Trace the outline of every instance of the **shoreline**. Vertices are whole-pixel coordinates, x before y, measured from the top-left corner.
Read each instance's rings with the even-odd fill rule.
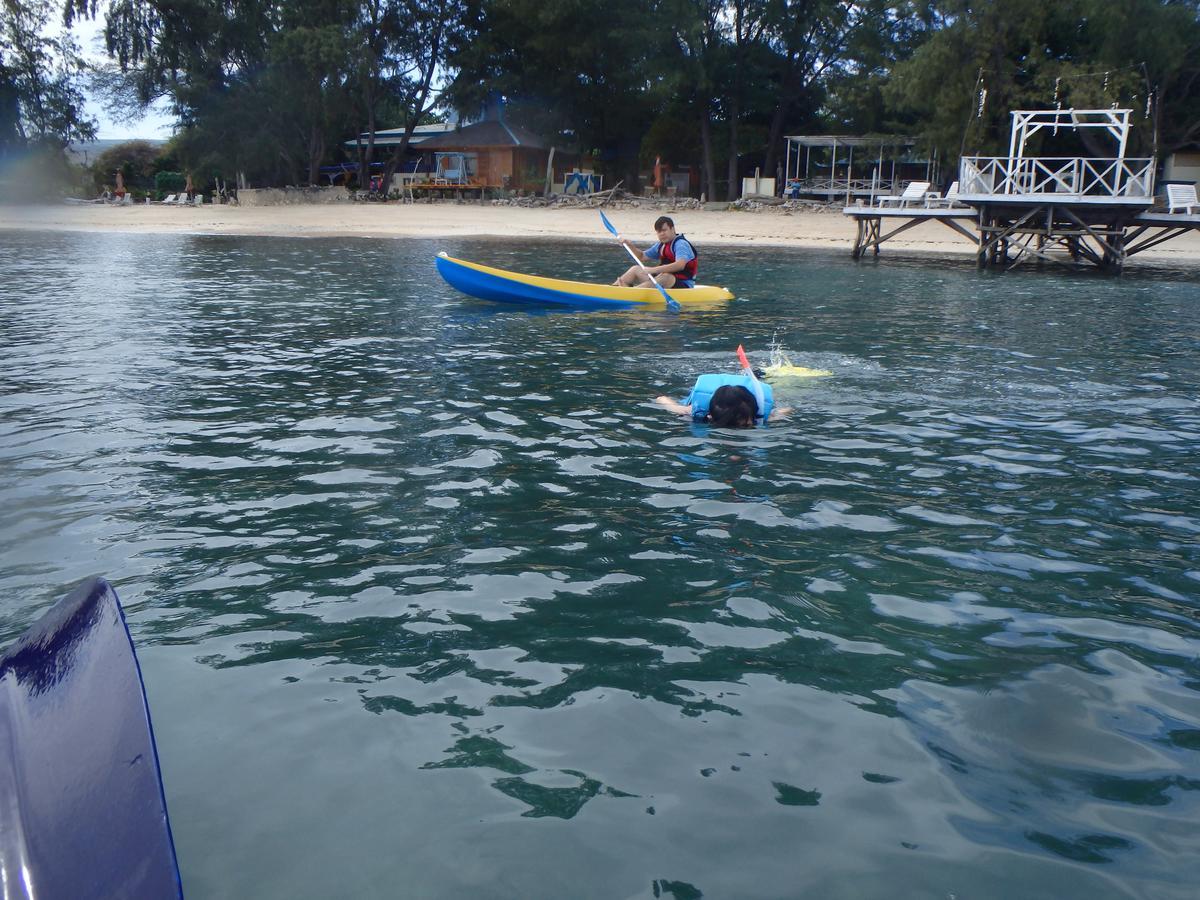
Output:
[[[595,208],[533,208],[444,202],[429,204],[325,204],[246,207],[215,205],[192,207],[77,205],[72,204],[0,207],[0,231],[27,230],[160,234],[190,234],[327,238],[549,238],[606,241],[612,240],[599,225]],[[698,245],[739,245],[829,250],[850,256],[855,234],[854,222],[839,212],[722,211],[685,209],[664,212],[676,219],[680,231],[694,238]],[[884,246],[882,257],[894,252],[974,257],[976,246],[935,222],[922,223]],[[1151,262],[1200,262],[1200,232],[1192,232],[1137,255],[1127,264],[1132,267]],[[619,230],[651,240],[651,222],[663,209],[649,206],[604,210]]]

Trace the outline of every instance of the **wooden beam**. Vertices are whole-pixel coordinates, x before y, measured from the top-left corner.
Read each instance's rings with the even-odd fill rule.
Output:
[[[1160,244],[1175,237],[1181,236],[1194,229],[1187,227],[1172,228],[1165,227],[1155,236],[1149,237],[1140,244],[1129,246],[1134,238],[1135,238],[1148,229],[1144,227],[1137,230],[1134,235],[1126,240],[1127,245],[1125,251],[1127,257]]]

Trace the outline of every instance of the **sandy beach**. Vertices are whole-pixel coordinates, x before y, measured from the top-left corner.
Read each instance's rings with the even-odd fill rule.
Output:
[[[238,234],[307,237],[431,238],[442,237],[567,238],[609,240],[592,208],[529,208],[446,202],[429,204],[327,204],[248,207],[209,205],[198,207],[71,205],[0,207],[0,229],[28,229],[97,232]],[[723,211],[684,209],[672,213],[680,229],[701,244],[756,244],[851,252],[855,230],[853,221],[837,212]],[[935,221],[919,225],[884,245],[883,253],[974,254],[975,246]],[[1134,257],[1129,263],[1200,261],[1200,232],[1192,232]],[[612,222],[629,235],[651,237],[651,222],[661,212],[654,206],[605,210]]]

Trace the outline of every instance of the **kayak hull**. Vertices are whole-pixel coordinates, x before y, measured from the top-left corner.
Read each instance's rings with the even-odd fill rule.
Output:
[[[450,257],[440,252],[436,258],[438,272],[446,282],[465,294],[482,299],[500,302],[541,304],[590,308],[665,308],[666,304],[660,292],[653,288],[632,288],[592,284],[512,272]],[[689,289],[671,289],[666,292],[683,307],[709,305],[733,299],[734,294],[721,287],[698,285]]]
[[[0,883],[5,897],[82,897],[181,898],[182,891],[141,674],[120,604],[113,589],[101,579],[90,579],[54,606],[0,657],[0,817]]]

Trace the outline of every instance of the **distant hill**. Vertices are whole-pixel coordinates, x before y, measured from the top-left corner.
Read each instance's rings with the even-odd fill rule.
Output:
[[[67,149],[67,154],[71,162],[80,165],[91,165],[100,154],[113,147],[134,140],[142,140],[159,147],[167,142],[161,139],[125,138],[127,139],[101,139],[89,142],[70,144]]]

